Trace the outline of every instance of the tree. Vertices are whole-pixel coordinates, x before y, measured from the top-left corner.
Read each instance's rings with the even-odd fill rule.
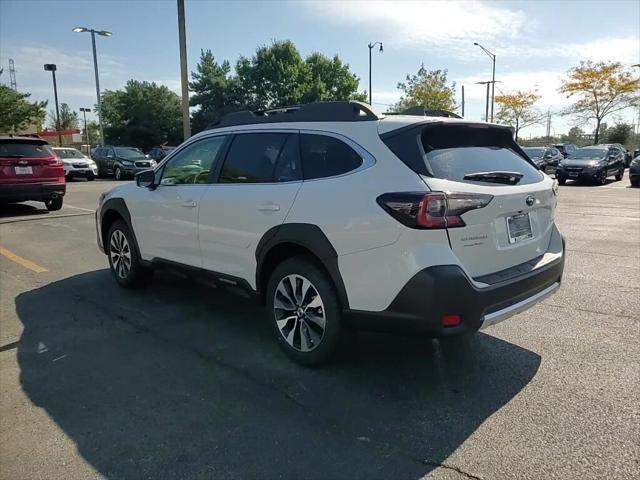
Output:
[[[200,107],[192,114],[192,125],[194,132],[199,132],[217,121],[227,113],[244,108],[244,100],[240,94],[239,81],[237,77],[231,75],[231,68],[229,62],[225,60],[219,65],[210,50],[202,50],[199,62],[196,67],[196,71],[191,73],[192,81],[188,84],[193,94],[190,98],[190,105]]]
[[[447,70],[427,70],[422,64],[416,75],[406,75],[406,83],[398,83],[397,88],[403,92],[403,94],[399,102],[392,107],[392,110],[400,111],[417,106],[427,109],[438,109],[452,112],[457,109],[455,98],[455,81],[448,85],[447,82]]]
[[[607,131],[606,139],[607,143],[618,143],[624,145],[631,136],[633,132],[633,128],[631,125],[624,123],[615,125]]]
[[[565,113],[573,115],[584,123],[595,121],[595,144],[599,142],[601,122],[606,116],[638,103],[638,97],[637,93],[640,88],[640,80],[634,79],[631,72],[625,71],[621,63],[617,62],[584,62],[568,71],[567,78],[562,81],[559,92],[566,94],[568,98],[576,96],[577,100]]]
[[[36,125],[38,130],[41,129],[42,123],[46,114],[45,110],[47,103],[46,101],[38,102],[31,102],[27,100],[31,94],[27,93],[19,93],[4,85],[0,85],[0,133],[14,134],[32,125]]]
[[[49,115],[49,122],[48,128],[55,130],[64,130],[74,128],[78,128],[79,122],[79,118],[77,112],[71,110],[67,103],[61,103],[59,111],[60,111],[60,124],[58,127],[56,120],[56,114],[55,110],[50,110]]]
[[[535,93],[530,91],[517,91],[512,93],[497,95],[494,101],[500,106],[496,116],[499,122],[506,124],[514,128],[515,134],[515,140],[518,141],[519,132],[524,128],[540,122],[543,116],[534,106],[541,97]]]
[[[259,110],[319,101],[344,100],[354,99],[365,100],[365,95],[357,92],[359,80],[337,56],[330,58],[318,53],[314,53],[304,59],[291,41],[277,41],[269,46],[259,47],[251,58],[240,57],[235,66],[235,74],[231,72],[229,61],[217,62],[210,50],[201,51],[200,60],[191,76],[190,88],[194,93],[190,101],[191,106],[198,107],[193,116],[194,131],[202,130],[227,113],[244,109]]]
[[[88,121],[87,123],[88,141],[90,145],[98,145],[100,142],[100,134],[99,125],[97,121]],[[83,134],[83,143],[85,138],[84,133]]]
[[[177,144],[182,141],[181,101],[178,95],[165,86],[152,82],[129,80],[126,84],[124,90],[104,91],[102,98],[102,116],[106,142],[128,145],[146,149],[162,143]]]

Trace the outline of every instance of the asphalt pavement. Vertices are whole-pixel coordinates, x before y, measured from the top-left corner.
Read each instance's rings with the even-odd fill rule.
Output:
[[[63,210],[49,213],[37,202],[0,208],[0,478],[7,479],[188,479],[527,479],[638,479],[640,470],[640,189],[631,189],[627,178],[601,186],[562,185],[555,219],[567,240],[566,268],[561,291],[537,306],[462,343],[404,336],[361,333],[335,363],[321,369],[307,369],[291,363],[279,349],[259,306],[237,295],[170,274],[159,274],[150,288],[138,292],[118,289],[96,244],[93,214],[99,194],[115,185],[114,181],[70,182]]]

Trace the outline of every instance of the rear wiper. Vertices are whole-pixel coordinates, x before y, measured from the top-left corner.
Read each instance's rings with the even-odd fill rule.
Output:
[[[498,171],[490,171],[486,172],[475,172],[464,175],[463,180],[476,180],[494,183],[504,183],[514,185],[518,183],[524,175],[518,172]]]

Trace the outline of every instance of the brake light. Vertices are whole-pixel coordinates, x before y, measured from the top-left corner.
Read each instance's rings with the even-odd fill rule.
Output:
[[[460,215],[471,210],[485,207],[493,199],[493,195],[481,194],[438,192],[421,193],[417,192],[386,193],[377,198],[378,204],[392,216],[406,226],[418,229],[438,229],[463,227],[466,225]]]

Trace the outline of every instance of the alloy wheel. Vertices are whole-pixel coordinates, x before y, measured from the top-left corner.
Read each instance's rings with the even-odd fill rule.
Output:
[[[297,274],[289,274],[279,282],[274,294],[274,313],[277,326],[282,336],[291,347],[302,352],[310,352],[319,346],[324,336],[326,325],[325,308],[321,297],[315,286],[306,278]]]
[[[118,230],[114,230],[111,237],[109,252],[113,269],[120,278],[125,279],[129,274],[131,267],[131,250],[128,242],[122,231]]]

